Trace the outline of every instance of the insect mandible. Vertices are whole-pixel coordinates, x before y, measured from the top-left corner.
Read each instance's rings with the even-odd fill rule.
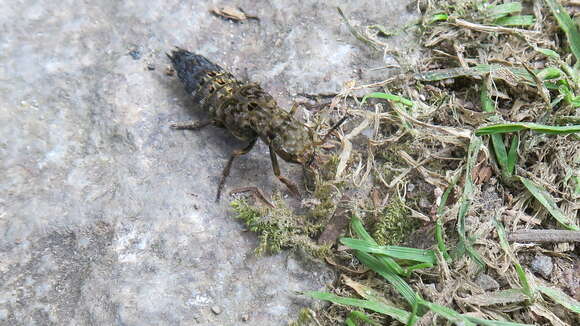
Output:
[[[300,198],[300,193],[296,185],[281,174],[277,159],[277,155],[287,162],[310,166],[315,158],[316,148],[324,143],[328,135],[343,122],[344,118],[334,125],[324,137],[320,137],[316,132],[293,117],[297,106],[293,106],[290,113],[279,107],[271,95],[264,91],[259,84],[242,82],[221,67],[202,56],[183,49],[177,48],[167,55],[171,61],[174,69],[184,85],[186,92],[194,97],[195,102],[199,104],[200,108],[208,112],[208,119],[201,121],[188,121],[171,124],[174,129],[198,129],[211,125],[228,129],[236,138],[249,143],[244,148],[236,150],[232,153],[222,173],[217,192],[216,201],[219,199],[234,160],[238,157],[251,151],[259,138],[269,147],[271,162],[275,176],[294,194]]]

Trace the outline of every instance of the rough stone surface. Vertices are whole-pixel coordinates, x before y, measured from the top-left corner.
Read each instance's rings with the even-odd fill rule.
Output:
[[[0,325],[237,325],[243,315],[254,325],[283,325],[309,303],[293,291],[321,289],[331,278],[330,272],[317,265],[315,271],[289,253],[260,258],[253,256],[256,238],[230,217],[227,198],[216,204],[214,200],[217,181],[230,152],[243,146],[225,131],[210,128],[194,132],[169,130],[170,122],[203,117],[203,113],[189,111],[192,105],[176,78],[165,75],[168,61],[164,54],[176,45],[198,52],[248,78],[261,83],[287,108],[297,93],[322,93],[339,91],[343,82],[354,79],[370,82],[381,76],[385,58],[370,57],[368,50],[351,36],[334,9],[338,5],[356,22],[402,26],[407,20],[406,2],[390,1],[387,9],[382,2],[367,0],[333,1],[239,1],[234,4],[261,19],[240,24],[225,21],[208,13],[216,1],[23,1],[9,0],[0,2],[0,170]],[[279,184],[271,173],[266,147],[260,144],[255,151],[237,161],[225,189],[258,185],[268,193]],[[283,172],[295,178],[298,170],[282,162]],[[222,307],[220,314],[211,313],[212,306]]]
[[[531,267],[534,272],[538,273],[544,277],[549,278],[553,270],[553,265],[552,258],[544,255],[539,254],[534,257],[534,258],[531,264]]]

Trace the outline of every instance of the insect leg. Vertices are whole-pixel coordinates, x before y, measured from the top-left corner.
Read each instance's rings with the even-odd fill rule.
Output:
[[[218,202],[220,198],[226,180],[230,173],[231,167],[234,160],[236,157],[246,154],[251,151],[256,142],[258,138],[256,137],[255,139],[251,140],[249,144],[245,148],[234,151],[230,157],[223,171],[219,184],[216,198],[216,202]]]
[[[281,175],[281,174],[277,159],[276,154],[272,146],[269,146],[270,156],[274,173],[277,178],[283,183],[284,183],[291,192],[299,198],[301,197],[300,193],[296,185],[288,179]]]
[[[292,106],[289,113],[290,116],[294,117],[295,114],[299,106],[300,105],[296,102],[293,102]]]
[[[203,128],[211,124],[213,124],[213,120],[201,120],[203,121],[195,120],[190,120],[192,121],[177,122],[170,124],[171,128],[178,129],[185,129],[194,130]]]

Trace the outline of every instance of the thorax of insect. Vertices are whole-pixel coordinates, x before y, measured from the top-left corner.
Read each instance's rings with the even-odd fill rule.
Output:
[[[275,176],[288,187],[291,192],[299,196],[298,190],[295,184],[281,175],[276,156],[279,156],[287,162],[309,165],[314,158],[316,147],[323,143],[316,133],[293,116],[294,110],[287,112],[279,107],[273,97],[266,92],[257,83],[245,83],[237,79],[218,65],[213,63],[204,57],[182,49],[177,49],[168,55],[178,76],[183,83],[187,92],[192,95],[201,108],[208,112],[208,121],[192,121],[172,124],[177,129],[197,129],[209,125],[225,128],[240,140],[247,141],[248,145],[244,148],[233,152],[222,174],[222,178],[218,187],[217,201],[218,200],[234,159],[249,152],[259,137],[269,148],[273,168]]]

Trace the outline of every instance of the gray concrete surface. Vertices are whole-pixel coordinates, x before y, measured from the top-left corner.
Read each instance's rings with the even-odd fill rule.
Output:
[[[291,104],[294,93],[336,92],[347,79],[370,79],[366,72],[383,64],[350,35],[334,9],[338,3],[353,20],[396,26],[406,21],[405,1],[231,1],[262,20],[231,24],[208,13],[216,1],[30,1],[0,0],[0,253],[0,325],[239,325],[246,316],[251,325],[282,325],[295,316],[296,311],[310,303],[293,291],[320,289],[333,278],[330,271],[295,254],[284,253],[273,257],[255,257],[252,251],[256,244],[256,237],[231,218],[227,197],[218,204],[213,203],[218,177],[231,150],[243,146],[223,130],[209,128],[197,132],[171,131],[168,123],[204,116],[189,109],[193,106],[176,79],[163,74],[168,63],[164,53],[176,45],[201,53],[241,75],[262,83],[284,106]],[[283,190],[272,175],[265,146],[259,145],[256,150],[236,163],[225,190],[257,184],[269,192],[274,187]],[[284,172],[296,178],[298,169],[282,164]]]

